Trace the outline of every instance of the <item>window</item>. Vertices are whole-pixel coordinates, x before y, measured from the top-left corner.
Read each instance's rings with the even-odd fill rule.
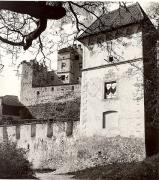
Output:
[[[75,55],[75,60],[79,60],[79,55]]]
[[[54,91],[54,87],[53,88],[52,86],[51,91]]]
[[[67,64],[62,62],[61,66],[62,70],[66,65]]]
[[[114,129],[118,128],[118,112],[116,111],[106,111],[108,112],[104,112],[103,115],[103,128],[106,129],[111,130],[109,129]]]
[[[31,124],[31,137],[35,137],[36,135],[36,124]]]
[[[113,56],[109,56],[109,62],[113,62],[114,59]]]
[[[61,80],[65,80],[65,75],[61,75],[60,78]]]
[[[72,90],[74,90],[74,86],[72,86]]]
[[[41,94],[39,93],[41,92],[37,91],[37,95]]]
[[[115,98],[116,96],[116,81],[111,81],[113,82],[108,82],[104,84],[104,98],[106,99]]]

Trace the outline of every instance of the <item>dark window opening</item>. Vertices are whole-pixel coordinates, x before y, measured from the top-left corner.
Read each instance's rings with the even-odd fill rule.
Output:
[[[115,98],[116,96],[116,81],[111,81],[113,82],[108,82],[104,84],[104,99]]]
[[[79,60],[79,55],[75,55],[75,59],[78,60]]]
[[[28,143],[27,147],[28,151],[30,149],[30,145]]]
[[[41,94],[39,93],[41,92],[37,91],[37,95]]]
[[[72,86],[72,90],[74,90],[74,86]]]
[[[113,62],[114,59],[113,56],[109,56],[109,62]]]
[[[52,86],[51,91],[54,91],[54,87],[53,88]]]
[[[62,63],[61,66],[61,68],[64,68],[66,65],[66,63]]]
[[[60,77],[61,80],[65,80],[65,75],[63,75],[61,76]]]

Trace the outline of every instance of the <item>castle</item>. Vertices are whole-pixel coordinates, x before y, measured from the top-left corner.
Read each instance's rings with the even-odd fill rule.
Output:
[[[158,142],[159,132],[155,124],[158,107],[153,108],[158,88],[158,71],[156,46],[157,42],[156,37],[156,29],[138,3],[125,8],[121,7],[120,8],[102,16],[98,19],[77,38],[83,44],[83,48],[70,47],[62,49],[58,53],[58,67],[57,72],[52,71],[48,72],[46,68],[34,61],[26,62],[22,62],[21,98],[21,103],[27,107],[30,114],[37,120],[28,124],[16,125],[9,127],[0,127],[0,139],[5,138],[7,129],[9,138],[17,142],[19,146],[28,149],[28,159],[33,162],[35,168],[50,168],[61,169],[61,172],[80,169],[90,166],[115,162],[136,161],[142,160],[147,156],[155,154],[159,151],[159,146]]]

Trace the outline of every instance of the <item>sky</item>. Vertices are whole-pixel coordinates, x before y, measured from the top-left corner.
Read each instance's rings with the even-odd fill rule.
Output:
[[[31,54],[27,52],[22,51],[21,55],[20,56],[17,60],[15,66],[12,62],[12,60],[10,56],[6,56],[2,58],[0,55],[0,63],[3,62],[4,66],[2,73],[1,71],[0,74],[0,96],[9,95],[15,95],[20,96],[20,79],[18,75],[17,77],[17,73],[16,68],[20,61],[26,60],[28,61],[32,59],[33,58],[32,54]],[[52,62],[52,69],[56,69],[57,63],[57,52],[55,52],[55,53],[51,55]],[[146,9],[149,5],[150,1],[147,1],[142,0],[138,1],[143,9],[146,10]],[[0,52],[1,54],[1,50],[0,48]]]

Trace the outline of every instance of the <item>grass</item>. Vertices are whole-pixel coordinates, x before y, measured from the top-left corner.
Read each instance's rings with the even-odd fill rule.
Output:
[[[112,180],[159,180],[159,154],[156,155],[149,158],[148,158],[141,162],[121,163],[116,163],[108,165],[103,166],[99,166],[82,170],[80,171],[67,173],[75,176],[72,178],[82,179],[95,180],[99,179]]]

